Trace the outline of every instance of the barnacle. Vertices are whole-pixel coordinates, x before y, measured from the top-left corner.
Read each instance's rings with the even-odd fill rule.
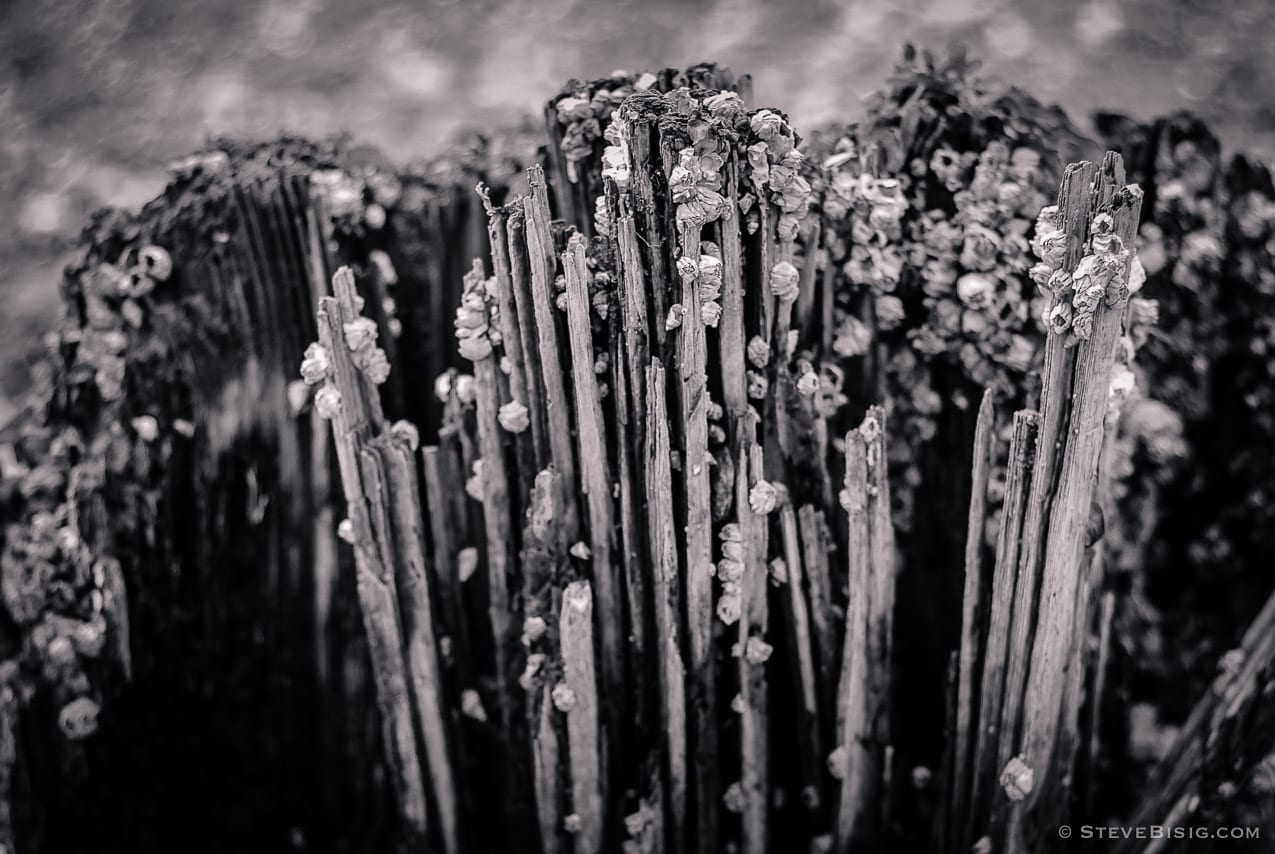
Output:
[[[536,677],[540,674],[547,656],[542,653],[532,653],[527,656],[523,671],[519,678],[519,685],[525,690],[529,692],[534,689]]]
[[[150,279],[156,282],[163,282],[169,279],[173,271],[173,263],[170,255],[165,249],[154,245],[148,245],[141,248],[138,253],[139,265]]]
[[[478,550],[474,547],[471,546],[460,549],[457,555],[457,560],[458,576],[461,582],[468,581],[474,574],[478,567]]]
[[[308,345],[305,351],[300,370],[301,376],[307,385],[315,385],[323,381],[330,373],[330,364],[328,354],[323,346],[316,342]]]
[[[415,425],[408,421],[399,419],[391,425],[391,433],[408,444],[409,449],[414,452],[419,448],[420,440],[419,430]]]
[[[543,637],[547,629],[547,622],[540,616],[533,615],[525,618],[523,624],[522,632],[520,640],[523,645],[528,647],[538,640]]]
[[[819,390],[821,386],[821,382],[818,375],[814,370],[807,362],[803,367],[796,384],[797,391],[805,397],[813,397]]]
[[[354,544],[356,537],[353,523],[349,518],[341,520],[337,527],[337,533],[339,538],[347,543]]]
[[[995,283],[990,277],[977,273],[967,273],[959,278],[956,284],[957,294],[962,303],[971,308],[978,309],[985,307],[989,302],[995,290]]]
[[[726,625],[733,625],[740,619],[742,612],[742,593],[737,582],[724,583],[722,593],[718,600],[716,607],[716,613],[719,619]]]
[[[1000,784],[1011,801],[1021,801],[1032,792],[1034,781],[1034,772],[1025,762],[1024,757],[1020,755],[1009,760],[1000,777]]]
[[[529,412],[526,406],[517,401],[510,401],[499,408],[497,417],[500,424],[504,429],[512,433],[521,433],[529,427],[530,421]]]
[[[759,336],[753,336],[749,341],[746,349],[749,363],[760,370],[766,368],[770,360],[770,348],[768,343]]]
[[[378,332],[375,322],[369,318],[359,317],[352,321],[343,324],[343,329],[346,345],[353,352],[357,353],[373,345],[377,338]]]
[[[787,261],[779,261],[773,265],[769,280],[771,293],[778,299],[785,302],[795,301],[799,294],[799,272],[793,264]]]
[[[858,318],[852,315],[847,315],[837,328],[835,337],[832,344],[833,351],[838,355],[844,358],[848,358],[862,355],[867,352],[872,340],[871,330]]]
[[[74,740],[85,738],[94,733],[98,727],[99,705],[93,700],[87,697],[79,697],[65,705],[59,713],[58,722],[61,729],[67,738]]]
[[[826,762],[830,774],[834,779],[843,780],[847,769],[849,755],[844,745],[838,745],[834,750],[829,753]]]
[[[751,489],[749,493],[749,505],[753,512],[762,515],[770,514],[778,507],[780,495],[779,489],[768,481],[760,479]]]
[[[766,376],[760,371],[747,371],[747,394],[750,399],[755,400],[762,400],[766,397],[769,386],[769,382]]]
[[[473,499],[481,502],[484,498],[483,477],[483,459],[478,459],[474,461],[471,476],[465,481],[465,491]]]
[[[158,423],[154,416],[146,415],[133,418],[132,425],[134,430],[142,441],[149,443],[154,441],[158,438],[159,432]]]
[[[564,683],[560,682],[552,689],[551,694],[552,701],[555,707],[562,712],[568,712],[575,706],[576,698],[574,691]]]
[[[461,695],[461,712],[467,717],[473,720],[484,722],[488,719],[479,693],[473,689],[465,689]]]
[[[329,419],[334,418],[340,412],[342,404],[341,392],[331,385],[326,385],[315,394],[315,410],[322,418]]]
[[[773,652],[773,646],[767,643],[759,637],[755,636],[750,636],[745,645],[744,657],[749,663],[756,664],[761,664],[768,660]]]
[[[666,331],[671,331],[680,327],[683,321],[685,310],[684,306],[678,302],[670,306],[665,322],[665,327]]]
[[[354,364],[367,376],[369,380],[378,385],[384,383],[388,378],[391,367],[387,355],[383,349],[379,347],[356,351],[353,355]]]

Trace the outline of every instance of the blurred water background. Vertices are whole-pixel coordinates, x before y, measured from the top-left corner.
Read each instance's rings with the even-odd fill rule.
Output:
[[[164,164],[217,135],[260,136],[286,131],[314,136],[346,131],[401,161],[437,153],[461,127],[507,125],[541,105],[568,77],[600,77],[617,68],[652,68],[713,59],[754,75],[757,102],[787,109],[798,127],[859,117],[862,97],[883,82],[907,41],[936,50],[963,44],[988,73],[1063,106],[1084,129],[1095,109],[1115,109],[1143,118],[1182,108],[1196,111],[1212,124],[1231,151],[1244,150],[1269,159],[1275,148],[1274,4],[1269,0],[859,0],[843,3],[821,0],[396,0],[3,0],[0,4],[0,211],[0,425],[7,421],[28,379],[29,360],[55,315],[62,267],[89,212],[103,205],[135,207],[159,193],[165,181]]]

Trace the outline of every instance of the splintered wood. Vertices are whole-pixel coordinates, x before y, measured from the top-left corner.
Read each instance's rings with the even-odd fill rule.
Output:
[[[849,569],[849,598],[838,700],[839,765],[843,782],[837,816],[837,851],[849,853],[875,839],[887,814],[889,769],[892,622],[895,588],[893,528],[889,516],[889,494],[885,454],[885,412],[879,407],[871,408],[860,427],[845,436],[845,487],[840,500],[849,517],[848,559]]]
[[[1096,582],[1089,569],[1093,508],[1102,446],[1116,435],[1108,425],[1119,414],[1111,389],[1113,368],[1123,357],[1117,345],[1122,334],[1141,194],[1136,186],[1126,186],[1120,156],[1109,153],[1101,164],[1084,162],[1067,167],[1056,206],[1042,210],[1034,243],[1051,296],[1040,414],[1026,411],[1016,414],[990,587],[982,569],[987,456],[990,441],[980,412],[967,540],[965,592],[946,824],[947,850],[957,851],[984,839],[997,850],[1033,851],[1049,847],[1065,812],[1080,717],[1075,709],[1087,662],[1084,652],[1093,620],[1089,591]],[[985,589],[991,593],[986,609],[979,604]],[[972,677],[981,671],[981,687],[975,691]]]
[[[527,170],[527,194],[495,207],[480,186],[491,244],[490,266],[474,260],[454,320],[458,349],[474,373],[444,378],[444,427],[423,456],[424,505],[402,427],[387,427],[375,398],[379,361],[348,276],[320,306],[325,371],[315,405],[332,417],[367,625],[403,823],[414,836],[462,849],[479,838],[545,851],[868,851],[917,834],[900,826],[909,816],[931,814],[938,851],[1036,850],[1066,808],[1081,731],[1083,693],[1101,690],[1087,655],[1103,567],[1090,524],[1111,483],[1098,472],[1104,444],[1115,441],[1112,369],[1129,355],[1120,343],[1141,196],[1116,156],[1067,168],[1057,204],[1043,210],[1034,234],[1050,301],[1041,405],[1000,428],[990,389],[969,424],[973,434],[958,634],[951,642],[948,731],[940,772],[895,766],[901,723],[894,613],[899,565],[892,514],[887,406],[866,405],[843,441],[830,441],[827,418],[845,404],[840,369],[825,363],[832,285],[819,277],[825,226],[806,214],[812,192],[794,131],[780,112],[748,109],[736,93],[622,76],[574,87],[549,108],[551,185],[539,165]],[[467,840],[456,819],[477,788],[489,786],[507,802],[508,826]],[[1184,741],[1180,767],[1165,770],[1157,815],[1179,812],[1202,746]],[[445,732],[459,716],[480,757],[463,762],[459,791]],[[1259,677],[1247,657],[1236,687],[1218,688],[1240,704]],[[450,679],[440,679],[438,634],[446,635]],[[1001,490],[991,497],[991,472],[1007,457]],[[865,357],[866,396],[879,394]],[[463,476],[469,501],[451,488]]]
[[[552,187],[559,208],[580,217],[564,226],[550,220],[550,188],[540,167],[528,169],[528,195],[488,209],[492,276],[476,264],[466,281],[455,323],[459,353],[473,364],[472,391],[451,375],[439,448],[425,451],[428,526],[438,561],[453,568],[457,536],[434,515],[481,529],[487,625],[478,631],[440,572],[440,619],[466,632],[474,652],[493,646],[494,681],[465,680],[493,700],[485,725],[496,730],[511,803],[532,804],[541,850],[710,851],[729,843],[756,854],[773,849],[779,823],[820,846],[832,837],[833,789],[823,746],[844,736],[833,728],[837,706],[870,682],[875,699],[867,710],[878,779],[884,775],[893,561],[884,458],[884,413],[875,409],[867,422],[871,470],[870,567],[859,566],[873,585],[868,665],[858,661],[839,697],[827,686],[841,667],[835,640],[846,578],[830,555],[828,490],[810,486],[795,473],[822,469],[798,434],[822,419],[810,394],[797,394],[791,307],[800,295],[798,242],[809,196],[792,127],[775,110],[748,111],[736,93],[677,87],[666,93],[642,86],[606,114],[604,157],[575,148],[550,158],[575,187]],[[773,738],[793,713],[803,732],[800,769],[776,775]],[[458,450],[481,510],[451,507],[442,478]],[[794,661],[793,678],[774,679],[777,646]],[[860,808],[880,786],[850,786]],[[573,119],[559,130],[558,145],[575,144]],[[798,798],[780,807],[789,773]],[[577,116],[585,107],[569,102],[553,115]],[[798,711],[789,706],[790,685],[800,697]],[[858,744],[858,728],[843,735]]]
[[[425,845],[429,833],[423,765],[427,767],[443,842],[449,853],[459,850],[454,782],[449,755],[448,716],[437,688],[441,685],[420,530],[419,492],[408,440],[386,426],[376,389],[378,365],[375,325],[361,316],[352,273],[342,268],[333,279],[334,296],[319,299],[319,342],[306,352],[312,369],[306,380],[321,386],[315,395],[318,414],[331,419],[348,514],[340,533],[354,547],[358,591],[385,730],[386,747],[406,829],[418,844]],[[417,748],[417,731],[424,742],[424,762]]]

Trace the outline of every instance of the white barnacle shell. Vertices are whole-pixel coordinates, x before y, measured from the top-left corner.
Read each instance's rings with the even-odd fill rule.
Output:
[[[728,811],[734,813],[738,814],[743,812],[746,806],[746,798],[742,787],[739,782],[733,782],[727,789],[723,796],[723,804]]]
[[[963,304],[970,308],[978,309],[987,305],[995,289],[995,282],[989,277],[979,273],[966,273],[957,280],[957,295]]]
[[[474,461],[471,476],[466,480],[465,487],[466,493],[473,499],[481,502],[484,497],[483,468],[483,461],[481,458]]]
[[[521,639],[521,643],[525,646],[529,646],[537,640],[544,636],[547,629],[547,623],[541,616],[533,615],[524,619]]]
[[[765,515],[774,511],[778,505],[779,493],[775,486],[765,480],[759,480],[752,488],[749,493],[749,504],[754,513]]]
[[[827,758],[827,764],[830,775],[839,780],[844,778],[847,768],[849,756],[847,751],[844,745],[838,745],[834,750],[830,752]]]
[[[1026,763],[1024,757],[1020,755],[1009,760],[998,780],[1011,801],[1021,801],[1032,792],[1034,781],[1034,772]]]
[[[463,714],[471,719],[482,722],[487,720],[487,716],[479,694],[476,690],[470,688],[463,691],[461,697],[461,710]]]
[[[569,686],[560,681],[551,691],[551,696],[554,706],[561,712],[568,712],[574,707],[576,700],[576,696],[573,690]]]
[[[820,387],[820,380],[814,369],[807,366],[807,369],[802,372],[796,384],[797,391],[804,397],[813,397],[818,391]]]
[[[1072,274],[1062,269],[1058,269],[1053,272],[1046,281],[1046,287],[1055,294],[1060,294],[1073,286],[1073,279]]]
[[[617,143],[604,147],[602,174],[604,178],[609,178],[614,181],[618,189],[623,190],[627,189],[630,179],[629,150],[626,142],[621,138]]]
[[[451,391],[452,381],[450,373],[445,372],[440,374],[435,378],[434,385],[434,392],[436,399],[444,403],[448,400]]]
[[[900,298],[891,294],[882,294],[875,297],[875,306],[877,322],[882,329],[890,330],[895,328],[904,321],[906,314],[904,304]]]
[[[723,590],[716,607],[717,616],[725,625],[732,625],[738,621],[742,612],[742,596],[737,584],[733,584],[728,588]]]
[[[865,417],[858,430],[863,441],[867,444],[872,444],[882,433],[880,422],[870,414]],[[913,394],[914,402],[920,412],[928,414],[935,414],[941,406],[941,400],[935,392],[929,391],[936,404],[932,407],[921,406],[917,402],[917,395]]]
[[[683,281],[690,281],[694,279],[699,270],[699,266],[694,259],[687,256],[683,256],[677,260],[676,264],[679,275]]]
[[[420,443],[420,436],[418,428],[410,422],[405,420],[397,420],[391,426],[391,433],[395,436],[406,441],[411,451],[415,452],[418,448]]]
[[[497,418],[500,424],[506,431],[517,434],[522,432],[528,428],[530,421],[528,407],[517,401],[510,401],[499,408]]]
[[[489,335],[485,334],[461,334],[467,330],[457,329],[458,347],[460,355],[470,361],[479,361],[491,355],[492,351],[492,346]]]
[[[832,344],[832,348],[836,354],[844,358],[849,358],[865,354],[872,340],[872,333],[869,327],[861,320],[853,315],[847,315],[838,327]]]
[[[1065,334],[1071,326],[1073,311],[1071,304],[1060,302],[1050,310],[1046,319],[1048,328],[1056,334]]]
[[[583,825],[581,817],[576,813],[572,813],[564,817],[563,822],[563,827],[564,831],[570,834],[578,833],[582,828]]]
[[[750,340],[747,346],[747,354],[749,362],[758,369],[763,369],[769,364],[771,353],[769,344],[759,336],[753,336]]]
[[[378,385],[384,383],[388,378],[391,368],[386,352],[381,347],[375,347],[370,349],[356,352],[354,361],[369,380]]]
[[[591,556],[591,551],[588,545],[582,541],[578,541],[568,549],[570,554],[582,560],[588,560]]]
[[[744,565],[741,560],[727,556],[722,558],[716,566],[716,575],[723,583],[736,582],[743,576],[744,569]]]
[[[397,285],[398,279],[397,272],[388,254],[384,250],[376,249],[369,252],[368,258],[375,268],[381,281],[388,286]]]
[[[467,581],[476,572],[478,565],[478,552],[477,548],[471,546],[460,549],[457,555],[458,576],[461,582]]]
[[[685,310],[684,306],[678,302],[670,306],[665,322],[665,327],[666,331],[671,331],[680,327],[683,321]]]
[[[1132,259],[1128,275],[1128,280],[1127,289],[1130,294],[1134,294],[1141,290],[1145,284],[1147,277],[1147,273],[1139,257],[1135,254]]]
[[[148,245],[139,250],[138,256],[140,265],[148,276],[156,282],[163,282],[170,278],[173,271],[173,264],[170,254],[164,249],[155,245]]]
[[[455,380],[455,389],[458,400],[463,404],[467,406],[471,404],[475,401],[475,381],[473,375],[469,374],[459,374]]]
[[[1124,399],[1133,393],[1137,385],[1136,376],[1128,367],[1122,364],[1116,364],[1112,370],[1109,389],[1109,396],[1113,399],[1118,401]]]
[[[343,324],[343,328],[346,345],[352,352],[358,352],[372,345],[376,341],[378,333],[375,322],[369,318],[359,317],[353,321]]]
[[[529,691],[533,688],[535,677],[540,673],[546,657],[543,653],[533,653],[528,655],[525,664],[523,673],[519,676],[519,684],[524,690]]]
[[[314,402],[315,409],[322,418],[329,419],[333,418],[340,412],[342,405],[342,396],[338,389],[330,385],[326,385],[316,393]]]
[[[306,382],[301,379],[296,379],[289,382],[285,389],[290,413],[294,418],[301,413],[309,399],[310,389]],[[174,429],[186,436],[184,429],[174,422]]]
[[[732,699],[730,706],[733,711],[738,714],[743,714],[748,708],[747,704],[740,694],[736,694]]]
[[[773,646],[756,636],[750,636],[745,644],[744,657],[749,663],[756,664],[761,664],[768,660],[773,652]]]
[[[85,738],[93,734],[97,730],[100,708],[96,702],[87,697],[80,697],[64,705],[59,713],[58,720],[59,726],[66,737],[73,740]]]
[[[747,394],[750,399],[760,400],[765,398],[768,390],[768,381],[764,374],[757,371],[747,371]]]
[[[721,286],[723,279],[723,266],[720,257],[712,254],[701,254],[699,260],[699,272],[701,282],[706,285]]]
[[[152,416],[148,415],[144,415],[132,419],[132,425],[139,438],[143,441],[149,443],[154,441],[158,438],[159,430],[158,421]]]
[[[771,577],[775,584],[781,585],[788,583],[788,570],[786,561],[782,558],[776,557],[769,563]]]
[[[1047,287],[1051,277],[1055,272],[1055,268],[1050,264],[1043,262],[1038,262],[1029,269],[1029,276],[1036,285],[1041,288]]]
[[[799,272],[793,264],[787,261],[779,261],[772,267],[769,280],[771,292],[779,301],[788,302],[795,301],[799,294]]]
[[[345,542],[351,544],[355,542],[356,537],[354,525],[349,518],[341,520],[337,527],[337,534],[340,539]]]
[[[718,326],[722,313],[722,308],[720,304],[711,301],[701,304],[701,318],[705,326],[715,328]]]

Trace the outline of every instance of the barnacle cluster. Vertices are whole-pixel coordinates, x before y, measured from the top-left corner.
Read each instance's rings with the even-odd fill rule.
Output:
[[[823,168],[816,187],[825,225],[826,265],[835,278],[835,303],[826,341],[850,378],[869,377],[864,399],[847,390],[856,411],[845,413],[848,425],[873,398],[892,401],[890,453],[896,524],[911,528],[925,449],[948,418],[970,412],[980,389],[993,389],[1006,430],[1009,412],[1029,404],[1046,330],[1041,318],[1049,302],[1029,277],[1037,217],[1058,185],[1060,152],[1076,147],[1078,138],[1058,116],[1012,89],[992,99],[959,57],[945,64],[909,53],[886,87],[869,101],[869,119],[842,132],[822,135],[814,142]],[[1042,237],[1042,249],[1053,249],[1057,240]]]
[[[572,182],[576,181],[580,162],[593,156],[595,148],[603,139],[605,126],[609,123],[612,113],[626,97],[636,91],[645,91],[656,85],[658,78],[650,72],[633,75],[625,71],[616,71],[608,78],[591,82],[571,81],[567,86],[567,91],[552,102],[552,108],[562,133],[561,148],[566,160],[567,175]],[[608,169],[620,165],[607,163]]]
[[[624,144],[612,127],[614,113],[624,100],[635,93],[666,92],[685,87],[700,87],[718,89],[733,89],[738,85],[748,86],[747,79],[737,81],[729,69],[712,63],[700,63],[681,70],[672,68],[634,73],[618,70],[607,77],[591,81],[570,80],[549,103],[548,112],[560,135],[559,150],[564,160],[565,177],[573,184],[586,177],[593,190],[601,187],[601,177],[612,178],[620,188],[626,187],[629,163]],[[606,143],[600,163],[595,156],[602,142]],[[586,176],[580,170],[597,172]]]
[[[1091,223],[1088,249],[1070,273],[1062,267],[1066,238],[1057,206],[1052,205],[1041,209],[1031,246],[1041,261],[1032,268],[1031,275],[1039,288],[1053,295],[1053,304],[1044,318],[1045,324],[1053,334],[1066,335],[1069,344],[1090,338],[1095,313],[1102,302],[1112,308],[1124,304],[1130,295],[1141,289],[1146,277],[1141,263],[1114,232],[1114,221],[1109,213],[1099,213]]]
[[[500,333],[493,324],[495,311],[494,296],[488,290],[495,287],[495,280],[486,278],[481,261],[475,259],[470,272],[465,275],[460,305],[456,310],[454,326],[460,354],[469,361],[478,361],[489,357],[493,351],[493,344],[500,344]]]

